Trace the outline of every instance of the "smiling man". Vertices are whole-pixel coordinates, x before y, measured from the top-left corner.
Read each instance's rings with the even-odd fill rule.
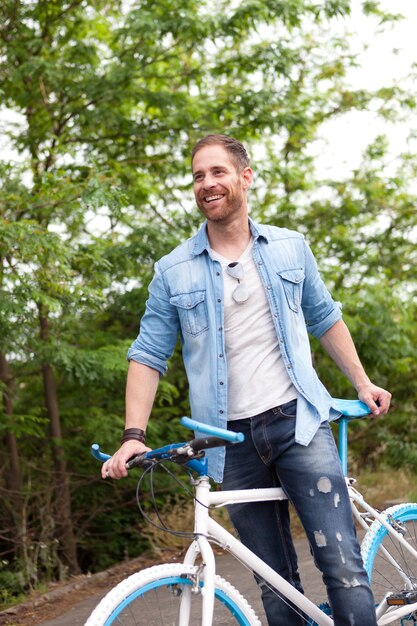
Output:
[[[197,234],[156,263],[155,274],[149,288],[149,298],[138,336],[127,354],[130,361],[126,397],[126,426],[119,451],[103,466],[103,477],[119,478],[126,475],[125,463],[130,457],[145,450],[145,432],[160,377],[165,372],[179,335],[188,379],[192,416],[197,420],[245,433],[245,441],[239,445],[207,451],[210,474],[227,489],[257,488],[282,485],[296,509],[305,528],[316,563],[324,577],[336,626],[372,626],[376,624],[373,598],[361,559],[345,484],[329,422],[339,415],[332,407],[332,400],[313,369],[308,332],[315,336],[356,388],[359,397],[376,416],[388,412],[391,394],[371,382],[364,371],[338,305],[323,285],[313,256],[302,235],[290,230],[257,224],[248,215],[247,194],[253,180],[246,149],[239,141],[224,135],[209,135],[198,142],[191,153],[195,200],[206,220]],[[302,589],[291,535],[287,502],[241,503],[230,507],[230,515],[242,541],[298,589]],[[306,620],[258,579],[269,626],[301,626]]]
[[[204,150],[201,148],[192,155],[193,169],[194,191],[197,206],[206,218],[211,222],[229,223],[231,219],[240,217],[247,210],[246,197],[246,192],[252,181],[252,173],[247,160],[243,156],[237,155],[231,160],[230,156],[220,144],[208,144]]]

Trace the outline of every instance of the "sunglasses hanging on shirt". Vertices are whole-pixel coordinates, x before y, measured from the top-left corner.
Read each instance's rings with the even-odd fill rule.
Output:
[[[236,287],[232,293],[232,298],[236,303],[241,304],[247,301],[249,295],[245,286],[243,283],[244,275],[244,269],[242,263],[238,262],[233,262],[228,264],[226,270],[230,276],[238,281],[238,283]]]

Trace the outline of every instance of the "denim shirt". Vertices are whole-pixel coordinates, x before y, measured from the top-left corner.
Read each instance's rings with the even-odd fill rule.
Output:
[[[223,276],[220,263],[212,258],[205,222],[196,235],[179,246],[156,263],[154,276],[149,286],[149,296],[138,336],[129,349],[127,358],[154,368],[162,375],[167,371],[167,360],[171,357],[180,334],[184,362],[189,384],[191,412],[194,419],[227,429],[228,406],[227,364],[225,354],[223,287]],[[322,422],[341,415],[331,407],[331,397],[320,381],[313,367],[308,332],[319,338],[341,318],[341,306],[332,299],[320,276],[312,252],[301,234],[286,229],[254,223],[250,218],[249,223],[254,240],[253,255],[266,294],[285,365],[297,392],[296,442],[307,446]],[[225,455],[224,447],[206,451],[211,476],[218,482],[222,480]]]

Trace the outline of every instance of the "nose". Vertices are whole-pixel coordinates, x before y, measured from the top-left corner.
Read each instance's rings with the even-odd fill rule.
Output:
[[[206,189],[210,189],[216,186],[216,182],[215,177],[210,174],[207,174],[204,179],[203,184],[203,188]]]

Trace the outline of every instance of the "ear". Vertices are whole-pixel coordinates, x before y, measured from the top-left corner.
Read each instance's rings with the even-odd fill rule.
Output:
[[[251,168],[247,167],[242,170],[240,174],[243,187],[246,191],[251,185],[253,180],[253,173]]]

